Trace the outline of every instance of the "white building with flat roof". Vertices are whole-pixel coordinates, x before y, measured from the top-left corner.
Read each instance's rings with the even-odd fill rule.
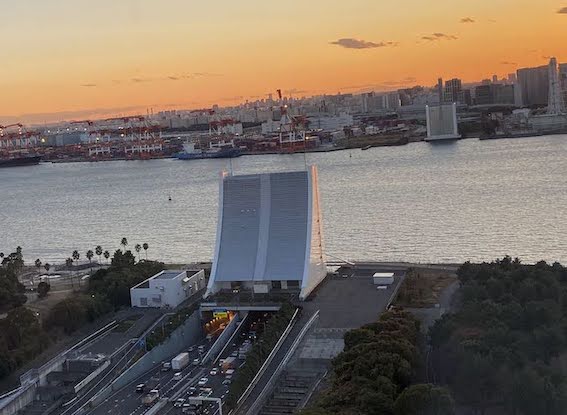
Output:
[[[215,253],[206,296],[225,290],[239,289],[250,290],[259,294],[266,294],[274,289],[280,291],[299,291],[299,298],[304,300],[326,276],[326,266],[323,255],[322,226],[316,166],[311,166],[304,171],[233,176],[223,173],[220,185],[219,215]]]
[[[130,289],[131,303],[131,307],[152,308],[174,308],[206,286],[204,270],[164,270]]]

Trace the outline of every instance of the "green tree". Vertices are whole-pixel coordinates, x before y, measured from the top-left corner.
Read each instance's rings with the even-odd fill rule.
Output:
[[[69,258],[67,258],[65,262],[66,264],[67,269],[73,270],[72,269],[74,260],[73,262],[73,260],[70,256]],[[73,290],[74,288],[74,281],[73,274],[70,275],[70,277]]]
[[[72,259],[73,257],[74,262],[78,262],[80,258],[80,254],[79,254],[78,250],[74,250],[72,254]]]
[[[35,267],[36,267],[38,271],[38,276],[41,273],[40,268],[41,270],[42,264],[42,263],[40,259],[36,259],[35,262]],[[31,280],[32,285],[34,285],[34,280],[32,275]]]
[[[43,298],[47,296],[49,291],[50,291],[50,284],[44,281],[43,281],[39,283],[37,289],[37,293],[39,298]]]
[[[147,252],[149,247],[148,243],[143,243],[143,245],[142,246],[145,252],[146,257],[146,261],[148,259]]]
[[[135,246],[135,250],[138,255],[138,260],[140,260],[139,258],[139,254],[142,248],[143,247],[139,244],[136,244]]]
[[[103,254],[104,257],[107,261],[108,263],[108,259],[110,258],[110,252],[107,250],[105,250]]]
[[[94,252],[92,250],[88,250],[86,253],[86,256],[89,261],[90,269],[90,273],[92,273],[92,259],[94,255]]]
[[[121,240],[121,245],[122,245],[124,250],[125,250],[128,244],[127,238],[125,237],[124,236]]]
[[[50,264],[46,262],[44,265],[44,268],[47,273],[48,273],[51,267],[51,265]]]
[[[95,252],[99,259],[99,263],[101,263],[101,256],[103,253],[103,249],[101,245],[97,245],[95,249]]]
[[[394,405],[394,415],[454,415],[455,412],[454,401],[448,389],[442,387],[430,384],[418,384],[407,387],[397,398]]]

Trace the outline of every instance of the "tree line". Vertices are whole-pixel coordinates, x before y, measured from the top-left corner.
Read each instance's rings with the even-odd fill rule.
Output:
[[[550,265],[542,261],[534,265],[522,265],[518,259],[505,258],[489,263],[476,264],[464,263],[457,272],[461,284],[459,308],[454,314],[447,314],[434,325],[430,331],[434,375],[437,382],[449,385],[458,403],[480,414],[490,411],[518,415],[548,415],[563,414],[567,405],[567,375],[564,360],[567,354],[567,269],[558,263]]]
[[[0,279],[0,312],[7,313],[6,317],[0,320],[0,379],[6,377],[23,365],[36,357],[52,343],[63,335],[70,334],[87,324],[114,310],[130,305],[129,288],[165,269],[164,263],[137,259],[129,250],[116,250],[108,268],[100,269],[91,276],[85,289],[55,304],[42,323],[35,313],[23,306],[26,302],[25,287],[17,280],[24,267],[22,250],[19,246],[14,253],[7,255],[1,254]],[[122,244],[125,249],[127,242]]]
[[[333,361],[328,387],[318,396],[313,405],[303,410],[301,415],[321,415],[325,414],[352,415],[356,414],[367,415],[450,415],[454,413],[454,404],[451,395],[447,389],[429,384],[411,384],[422,365],[422,358],[418,345],[420,334],[420,322],[409,313],[401,310],[383,312],[378,321],[347,332],[344,337],[345,348]]]
[[[230,387],[227,397],[226,404],[229,409],[235,409],[237,402],[260,369],[264,363],[288,325],[295,311],[295,307],[291,304],[286,302],[281,306],[280,310],[269,319],[266,323],[265,329],[256,343],[248,353],[243,367],[239,369],[235,378]]]

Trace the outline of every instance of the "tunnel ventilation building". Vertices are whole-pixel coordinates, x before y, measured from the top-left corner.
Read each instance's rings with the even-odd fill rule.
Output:
[[[304,300],[326,276],[326,267],[323,254],[323,241],[317,170],[314,165],[303,171],[233,176],[223,173],[221,180],[216,246],[206,297],[224,290],[247,289],[257,294],[266,294],[272,291],[299,291],[299,298]]]

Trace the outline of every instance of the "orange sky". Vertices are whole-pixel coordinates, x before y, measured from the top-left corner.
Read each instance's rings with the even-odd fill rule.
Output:
[[[0,92],[0,123],[21,115],[42,113],[45,121],[61,118],[77,118],[83,110],[124,113],[148,107],[156,109],[205,107],[217,103],[222,106],[257,96],[264,96],[278,88],[294,92],[294,96],[354,91],[371,87],[377,90],[418,84],[433,85],[438,77],[459,77],[466,81],[478,80],[495,74],[504,75],[521,67],[546,64],[546,57],[556,56],[560,62],[567,62],[567,14],[557,12],[567,5],[567,0],[435,0],[403,0],[389,1],[367,0],[289,0],[281,2],[261,0],[222,0],[210,1],[178,0],[28,0],[22,1],[0,0],[2,23],[0,27]],[[341,39],[355,39],[362,42],[344,41],[333,44]],[[461,23],[465,17],[475,22]]]

